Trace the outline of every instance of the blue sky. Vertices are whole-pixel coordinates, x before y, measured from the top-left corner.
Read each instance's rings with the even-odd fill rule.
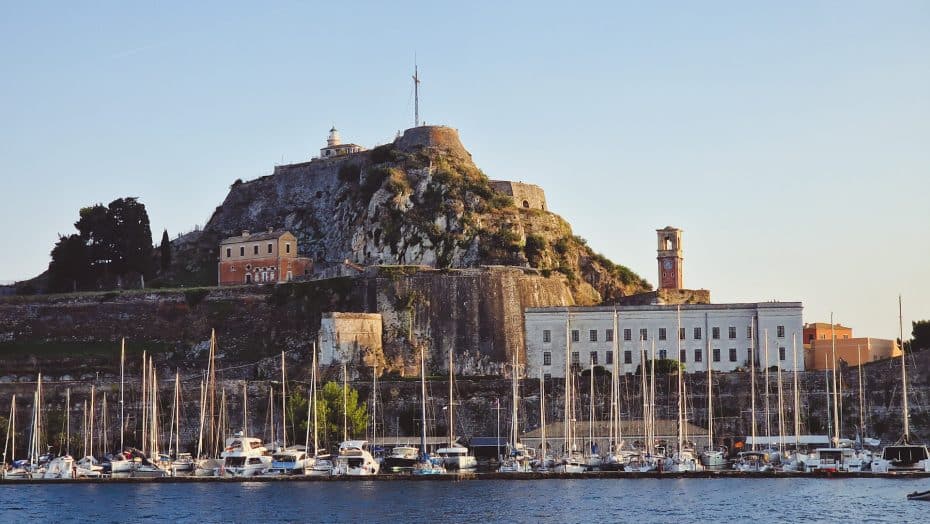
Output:
[[[410,77],[415,53],[422,77],[421,115],[427,122],[455,126],[479,166],[492,178],[523,180],[544,186],[552,210],[566,217],[591,246],[656,283],[655,229],[670,225],[684,228],[685,286],[711,289],[714,301],[802,300],[807,321],[827,321],[831,310],[859,336],[897,336],[897,293],[904,294],[905,320],[930,317],[930,2],[623,2],[552,4],[541,2],[217,2],[4,2],[0,19],[0,202],[0,216],[10,248],[0,253],[0,281],[27,278],[43,270],[58,233],[70,233],[80,206],[136,195],[147,205],[156,239],[166,227],[172,236],[204,223],[234,180],[269,175],[274,164],[306,160],[317,151],[334,122],[346,139],[368,146],[385,142],[412,123],[413,101]]]

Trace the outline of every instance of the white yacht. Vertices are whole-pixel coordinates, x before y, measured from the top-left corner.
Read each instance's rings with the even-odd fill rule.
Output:
[[[225,449],[221,454],[225,476],[238,477],[251,477],[265,473],[271,466],[272,458],[259,438],[245,437],[240,433],[235,436],[227,439],[225,445]]]
[[[339,446],[339,452],[332,473],[334,475],[361,476],[376,475],[380,469],[380,465],[374,458],[369,450],[369,445],[368,441],[360,440],[350,440],[342,442]]]
[[[99,478],[102,476],[104,468],[94,457],[88,455],[79,460],[75,464],[75,476],[82,478]]]
[[[695,472],[704,470],[703,466],[695,455],[692,449],[684,448],[666,459],[664,470],[670,472]]]
[[[923,445],[904,444],[886,446],[883,450],[880,458],[874,458],[871,463],[871,471],[881,473],[914,471],[925,472],[930,472],[930,456],[927,446]]]
[[[507,473],[532,472],[532,464],[535,460],[535,454],[533,449],[527,448],[521,443],[518,442],[515,447],[511,449],[508,457],[503,462],[499,469],[500,473]]]
[[[69,479],[74,478],[74,459],[69,455],[65,455],[53,458],[47,463],[44,473],[41,476],[42,479]]]
[[[307,468],[313,466],[313,459],[307,454],[304,446],[293,446],[276,452],[272,454],[271,466],[266,474],[271,475],[280,476],[289,475],[304,475]]]
[[[191,473],[194,469],[194,461],[190,453],[178,453],[175,459],[171,463],[171,471],[176,474],[180,472],[187,473]]]
[[[766,453],[759,451],[743,451],[738,454],[737,460],[734,465],[734,469],[741,472],[769,472],[775,470],[770,462]]]
[[[460,444],[456,442],[448,447],[440,448],[436,451],[437,455],[442,459],[444,465],[447,470],[472,471],[477,469],[477,458],[468,454],[468,449]]]
[[[328,476],[333,475],[334,465],[330,454],[323,454],[310,457],[310,466],[304,469],[304,474],[310,476]]]
[[[838,447],[832,447],[828,448],[816,448],[805,461],[805,472],[843,472],[850,471],[849,465],[855,456],[855,452],[852,448]]]
[[[382,467],[386,470],[392,472],[411,472],[416,466],[419,459],[420,451],[417,447],[409,446],[396,446],[392,449],[391,454],[384,458],[382,462]]]
[[[706,449],[700,456],[700,462],[705,469],[717,470],[724,469],[726,465],[726,452],[722,449],[710,450],[712,449]]]
[[[131,472],[134,467],[134,462],[128,458],[125,454],[121,452],[113,455],[110,459],[110,470],[112,474],[127,474]]]

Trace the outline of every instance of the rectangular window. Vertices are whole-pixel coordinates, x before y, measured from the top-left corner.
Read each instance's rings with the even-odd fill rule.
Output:
[[[623,334],[624,340],[627,341],[631,341],[631,329],[624,329]]]
[[[610,342],[611,342],[615,339],[613,339],[614,334],[613,329],[607,329],[605,332],[605,341]]]
[[[598,338],[597,335],[597,330],[589,330],[589,341],[592,342],[596,342]]]
[[[624,352],[624,364],[632,364],[632,352],[628,350]]]
[[[777,333],[777,338],[784,338],[785,336],[785,328],[783,325],[779,325],[776,329]]]
[[[543,365],[546,366],[550,366],[551,364],[551,352],[544,352],[543,357]]]
[[[244,246],[241,246],[240,249],[240,256],[244,256],[245,252],[245,250]]]
[[[752,348],[747,348],[747,363],[751,363],[753,360],[753,353]]]
[[[748,325],[746,331],[746,337],[747,339],[751,339],[753,338],[752,329],[752,325]]]
[[[285,243],[285,251],[288,255],[291,251],[291,247],[290,243]]]
[[[679,328],[679,340],[685,340],[686,336],[686,328]]]
[[[779,347],[779,360],[783,361],[786,360],[786,348],[784,347]]]
[[[736,339],[736,327],[732,326],[730,326],[728,330],[728,333],[729,339]]]
[[[663,349],[659,351],[659,358],[660,360],[664,360],[667,359],[667,350]]]
[[[686,350],[682,349],[680,350],[680,354],[679,361],[683,363],[684,363],[687,361],[686,354]]]
[[[730,348],[729,351],[729,358],[730,362],[736,362],[737,360],[737,352],[736,348]]]
[[[231,256],[231,248],[227,248],[226,251],[226,258],[230,258]]]
[[[589,361],[592,366],[598,364],[598,355],[596,351],[591,351],[590,354]]]
[[[658,336],[659,340],[666,340],[667,337],[666,328],[659,328],[659,334]]]
[[[640,331],[640,339],[643,340],[648,340],[648,329],[646,328],[641,328]]]
[[[697,362],[702,362],[702,350],[700,349],[695,349],[694,352],[694,361]]]
[[[546,381],[550,381],[551,379],[551,375],[550,373],[546,373],[545,375],[544,373],[544,380]]]
[[[258,245],[254,245],[253,247],[253,251],[254,255],[258,255],[259,253],[259,247]]]
[[[613,364],[613,351],[606,351],[605,356],[605,364]]]
[[[269,254],[273,253],[273,245],[272,243],[268,243],[267,246],[267,251]]]
[[[720,337],[720,328],[718,327],[713,327],[712,330],[712,338],[717,341]]]
[[[543,330],[543,342],[546,343],[551,343],[551,330]]]
[[[718,348],[714,348],[713,351],[713,361],[716,362],[720,362],[720,349]]]
[[[701,340],[702,336],[702,330],[700,327],[696,327],[693,329],[694,339],[697,340]]]
[[[571,360],[572,364],[576,364],[576,365],[580,363],[580,356],[579,352],[572,352],[571,356]]]
[[[572,342],[579,342],[580,338],[580,335],[579,330],[572,330],[571,334],[571,338]]]

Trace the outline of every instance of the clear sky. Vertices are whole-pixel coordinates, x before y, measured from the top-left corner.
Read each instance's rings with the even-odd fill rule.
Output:
[[[549,203],[594,248],[656,283],[655,230],[670,224],[684,229],[685,286],[711,289],[714,301],[802,300],[805,321],[828,321],[830,311],[861,336],[897,337],[897,294],[904,294],[905,322],[930,314],[930,1],[614,2],[233,2],[3,2],[0,25],[0,215],[7,248],[0,251],[0,281],[28,278],[44,270],[58,233],[70,233],[80,207],[124,196],[138,196],[148,209],[156,242],[165,227],[172,237],[206,221],[233,181],[270,174],[274,164],[303,161],[318,152],[332,123],[346,139],[367,146],[386,142],[413,122],[412,69],[416,53],[422,78],[421,115],[427,122],[455,126],[479,166],[492,178],[521,180],[544,186]]]

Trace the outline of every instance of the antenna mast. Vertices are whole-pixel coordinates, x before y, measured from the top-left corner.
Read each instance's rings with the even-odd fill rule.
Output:
[[[417,65],[415,59],[415,73],[412,78],[414,82],[415,96],[415,127],[419,127],[419,110],[418,87],[420,83],[420,80],[418,76],[418,70]]]

